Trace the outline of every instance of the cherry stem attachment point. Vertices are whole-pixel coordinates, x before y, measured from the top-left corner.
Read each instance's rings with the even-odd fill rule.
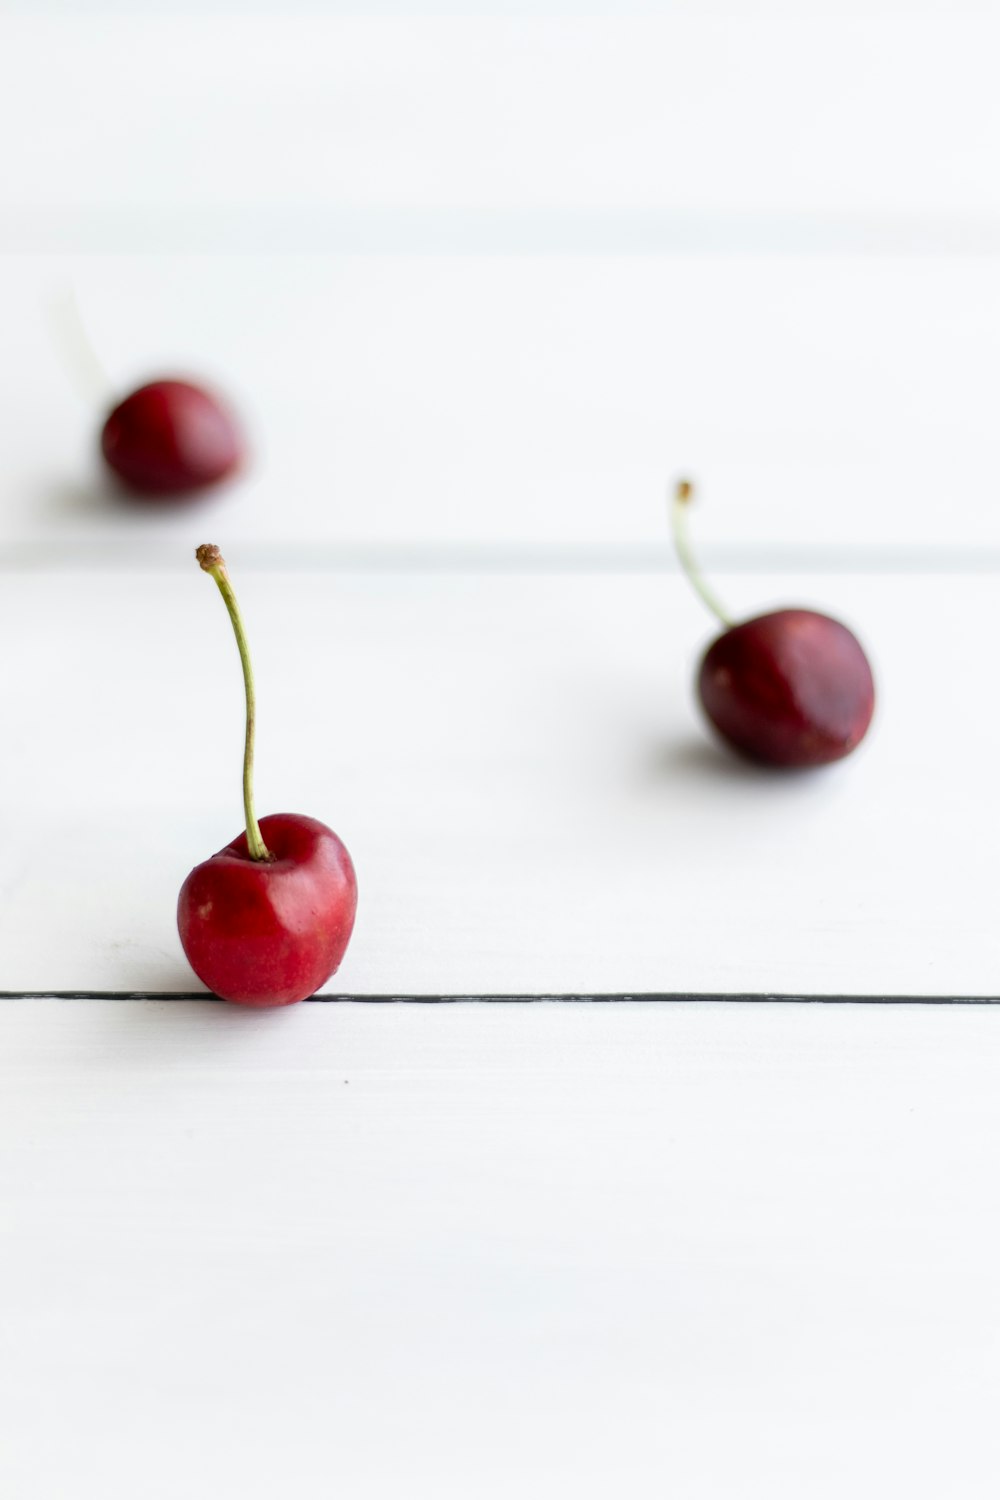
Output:
[[[216,545],[204,544],[196,549],[196,558],[201,568],[215,580],[227,609],[233,628],[243,670],[246,704],[246,724],[243,771],[243,795],[248,852],[254,861],[265,861],[273,858],[264,843],[254,808],[253,785],[253,766],[256,710],[254,679],[245,629],[239,608],[220,549]]]
[[[687,511],[694,495],[694,486],[689,480],[681,480],[676,483],[672,508],[672,521],[674,545],[682,570],[693,588],[706,606],[726,628],[731,628],[734,622],[705,581],[694,558],[687,531]]]

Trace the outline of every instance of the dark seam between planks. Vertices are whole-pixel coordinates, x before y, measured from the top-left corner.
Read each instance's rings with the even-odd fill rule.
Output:
[[[825,1005],[999,1005],[1000,996],[814,995],[766,993],[624,993],[498,994],[384,995],[316,994],[303,1003],[342,1004],[437,1004],[628,1003],[694,1003]],[[205,992],[87,991],[0,991],[0,1001],[52,999],[64,1000],[145,1001],[202,1001],[225,1003]]]

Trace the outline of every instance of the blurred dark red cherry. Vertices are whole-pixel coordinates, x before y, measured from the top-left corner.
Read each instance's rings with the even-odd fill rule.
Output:
[[[244,453],[244,438],[233,414],[218,396],[199,386],[180,380],[162,379],[141,386],[113,408],[102,427],[101,448],[104,459],[120,481],[134,496],[161,501],[193,495],[231,477],[241,464]]]
[[[843,758],[859,744],[867,730],[874,710],[874,686],[869,663],[855,635],[836,619],[807,609],[782,609],[731,627],[715,640],[704,654],[698,676],[698,690],[704,710],[717,731],[735,748],[751,758],[775,766],[800,767],[817,766]]]
[[[782,609],[736,624],[729,620],[700,576],[687,543],[683,517],[693,492],[689,481],[677,485],[674,513],[675,539],[682,566],[697,591],[726,628],[707,649],[698,671],[697,690],[706,716],[723,739],[749,759],[775,767],[806,768],[834,762],[848,755],[863,739],[873,716],[875,695],[872,671],[863,649],[851,630],[830,616],[803,608]]]

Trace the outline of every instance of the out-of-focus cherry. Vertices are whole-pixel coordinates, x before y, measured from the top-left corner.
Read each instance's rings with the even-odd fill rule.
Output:
[[[234,414],[218,395],[200,386],[178,379],[161,379],[143,385],[119,402],[105,419],[101,435],[101,450],[106,463],[131,495],[148,501],[161,502],[193,496],[232,476],[242,464],[245,448],[243,436]]]
[[[706,716],[722,738],[745,757],[771,766],[787,768],[815,767],[844,758],[862,741],[873,716],[875,697],[871,668],[860,642],[846,626],[830,616],[804,608],[784,608],[737,623],[730,619],[700,575],[687,539],[684,519],[694,491],[688,480],[676,485],[673,515],[675,543],[683,569],[696,591],[725,628],[704,653],[697,675],[698,694]]]

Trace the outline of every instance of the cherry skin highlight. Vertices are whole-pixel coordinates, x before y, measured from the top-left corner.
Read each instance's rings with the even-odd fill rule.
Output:
[[[314,995],[339,967],[353,930],[357,899],[356,875],[348,852],[335,833],[319,821],[299,814],[278,814],[260,818],[259,828],[272,858],[260,861],[250,857],[245,832],[190,873],[179,894],[178,927],[185,954],[198,977],[221,999],[254,1007],[284,1006]]]
[[[783,609],[731,626],[711,644],[703,657],[698,675],[698,695],[709,721],[731,746],[750,759],[776,767],[813,767],[836,761],[849,754],[863,739],[874,712],[874,684],[868,660],[858,640],[848,628],[829,616],[806,609]]]
[[[240,466],[244,456],[244,439],[234,416],[218,397],[202,387],[180,380],[162,379],[141,386],[113,408],[105,421],[100,439],[103,458],[125,488],[135,496],[158,502],[193,495],[230,477]]]

